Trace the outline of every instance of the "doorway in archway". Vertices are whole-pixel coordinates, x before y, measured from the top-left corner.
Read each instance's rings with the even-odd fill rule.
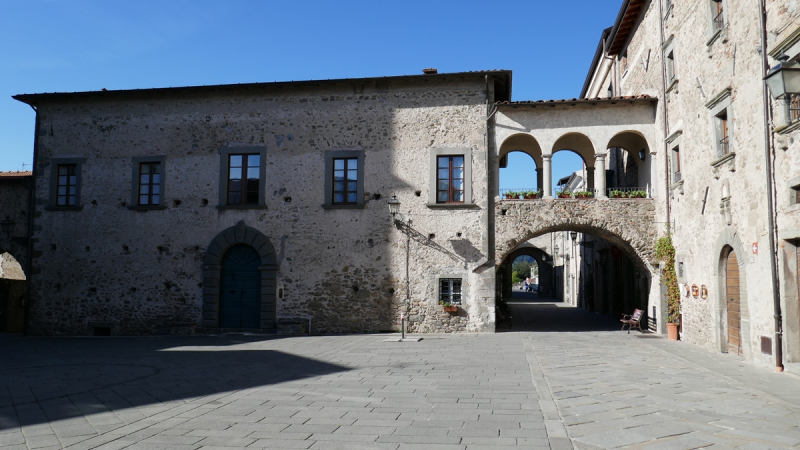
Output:
[[[221,262],[220,285],[220,307],[219,324],[220,328],[260,328],[261,288],[260,256],[253,247],[243,244],[231,246],[224,255]]]
[[[727,253],[725,269],[726,303],[726,316],[728,353],[739,356],[743,356],[741,341],[741,308],[740,285],[739,269],[737,257],[735,253],[731,247],[726,247]]]

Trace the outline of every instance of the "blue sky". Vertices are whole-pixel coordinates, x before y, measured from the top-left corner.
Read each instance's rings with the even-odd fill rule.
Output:
[[[442,72],[494,69],[513,69],[513,100],[567,98],[578,96],[602,30],[612,25],[622,0],[581,0],[561,3],[545,0],[494,2],[465,0],[443,1],[225,1],[187,0],[87,1],[27,0],[23,2],[4,1],[0,27],[0,170],[30,169],[35,113],[26,105],[11,99],[12,94],[117,89],[419,74],[424,67],[436,67]],[[500,173],[503,188],[533,187],[523,163]],[[577,158],[561,157],[573,163],[554,161],[554,180],[580,167]]]

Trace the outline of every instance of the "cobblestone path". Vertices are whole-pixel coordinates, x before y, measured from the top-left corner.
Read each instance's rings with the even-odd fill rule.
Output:
[[[800,378],[752,367],[736,359],[649,335],[619,332],[615,324],[598,316],[558,304],[532,301],[516,304],[513,330],[490,335],[426,335],[420,343],[384,342],[385,335],[314,336],[297,337],[252,336],[121,338],[40,338],[0,337],[0,448],[5,449],[216,449],[223,448],[398,449],[611,448],[618,447],[660,449],[727,448],[759,449],[800,447]]]

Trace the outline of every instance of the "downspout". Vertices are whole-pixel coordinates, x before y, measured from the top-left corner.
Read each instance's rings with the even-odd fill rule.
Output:
[[[782,314],[780,300],[780,281],[778,275],[777,251],[776,250],[775,237],[777,230],[774,214],[774,201],[773,197],[775,188],[773,175],[772,140],[770,122],[770,112],[769,91],[765,80],[762,80],[762,90],[764,114],[764,134],[767,190],[769,231],[770,263],[773,286],[773,290],[775,341],[775,356],[776,372],[783,372],[784,368],[782,360]],[[764,0],[759,0],[759,5],[761,36],[762,74],[766,74],[769,67],[767,59],[767,44],[766,11]]]
[[[35,128],[33,150],[33,160],[32,173],[29,191],[28,234],[27,232],[28,242],[27,255],[25,272],[26,278],[26,288],[25,303],[23,311],[23,336],[28,336],[29,332],[28,324],[30,316],[30,310],[32,281],[33,237],[35,210],[36,188],[36,180],[40,118],[37,108],[29,104],[36,114],[35,119]]]
[[[666,208],[666,226],[667,235],[671,235],[671,230],[670,226],[671,222],[671,209],[669,189],[670,183],[669,148],[668,149],[667,138],[669,136],[668,123],[668,111],[666,97],[666,67],[664,59],[663,50],[660,54],[662,86],[662,97],[660,102],[663,106],[663,141],[665,168],[665,180],[664,193]],[[661,16],[662,6],[662,0],[659,0],[659,14],[660,48],[663,48],[664,42],[664,24]]]

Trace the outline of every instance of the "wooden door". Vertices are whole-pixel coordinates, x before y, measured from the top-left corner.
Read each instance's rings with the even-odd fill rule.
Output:
[[[260,328],[261,296],[261,274],[259,268],[260,258],[256,250],[247,245],[239,244],[230,248],[223,256],[220,285],[220,311],[219,324],[220,328]]]
[[[740,285],[738,261],[735,252],[731,249],[728,254],[726,265],[726,282],[727,316],[727,331],[728,353],[740,356],[742,355],[741,330],[740,303]]]

